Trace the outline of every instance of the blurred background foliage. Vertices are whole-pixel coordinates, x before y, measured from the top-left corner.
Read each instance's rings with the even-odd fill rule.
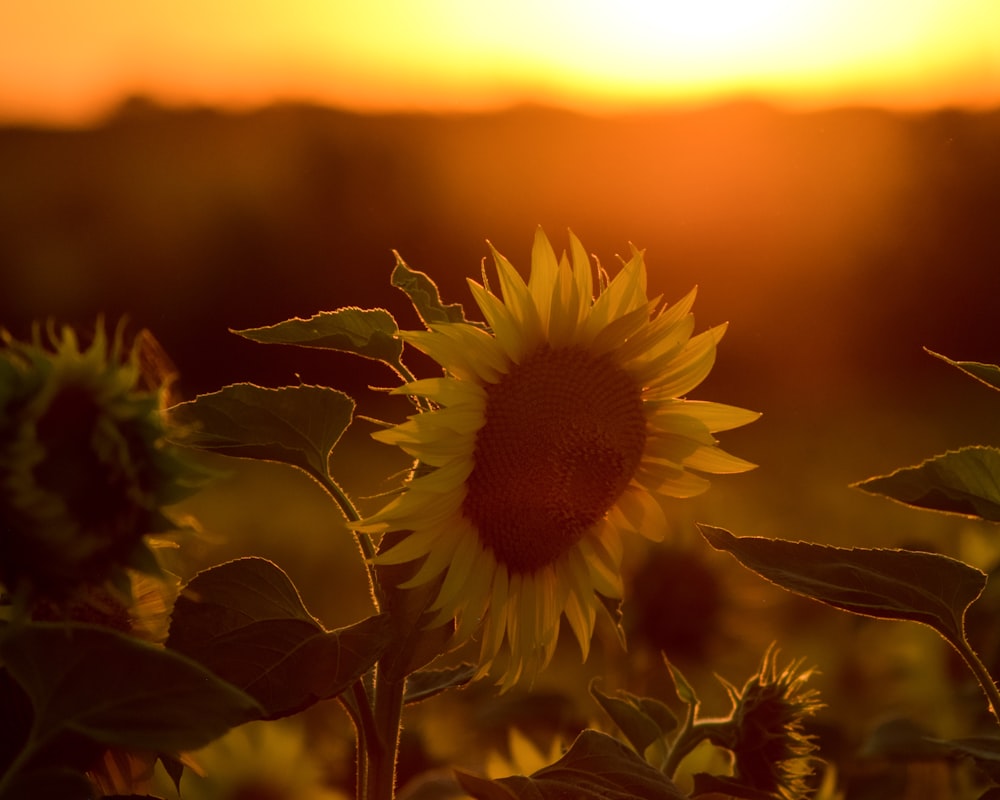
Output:
[[[912,546],[955,555],[989,571],[997,561],[996,531],[974,522],[910,510],[852,489],[849,484],[967,444],[1000,444],[995,395],[923,352],[925,346],[956,359],[1000,361],[995,309],[1000,293],[1000,112],[937,111],[917,114],[861,108],[792,113],[753,102],[694,110],[595,117],[531,106],[468,115],[360,114],[291,103],[242,113],[173,107],[136,96],[92,128],[0,128],[0,323],[18,337],[47,317],[89,328],[99,314],[151,329],[179,370],[179,399],[244,380],[275,386],[305,382],[332,385],[356,396],[360,413],[396,421],[409,412],[405,400],[367,392],[365,387],[391,385],[393,377],[379,366],[329,352],[254,344],[228,332],[349,305],[389,308],[404,328],[418,325],[405,297],[388,286],[395,248],[412,267],[432,274],[447,301],[471,301],[463,279],[478,276],[487,240],[525,270],[535,225],[543,224],[558,251],[569,226],[609,269],[631,241],[647,251],[651,292],[673,301],[698,284],[697,329],[730,321],[714,372],[692,396],[764,411],[757,424],[723,435],[722,446],[761,465],[750,475],[718,478],[708,495],[667,508],[672,529],[665,546],[630,548],[625,620],[631,652],[621,654],[610,633],[583,669],[572,646],[564,647],[528,702],[518,691],[484,704],[485,687],[474,687],[416,708],[411,771],[448,760],[473,765],[516,724],[539,742],[600,718],[585,689],[590,675],[604,675],[604,686],[655,696],[664,677],[661,649],[696,683],[706,703],[727,710],[713,671],[740,685],[773,639],[788,658],[805,656],[822,670],[817,682],[829,707],[818,719],[825,752],[863,781],[883,755],[863,757],[870,733],[884,721],[903,716],[941,737],[972,733],[984,703],[959,663],[929,629],[850,617],[780,592],[704,545],[693,522],[719,524],[736,532],[849,546]],[[329,627],[348,624],[368,613],[365,572],[334,506],[306,477],[278,466],[218,460],[225,474],[187,506],[204,531],[178,567],[184,574],[242,553],[271,557],[289,573],[310,607]],[[371,424],[359,420],[334,455],[336,473],[368,509],[407,465],[394,450],[368,441]],[[313,710],[309,722],[335,741],[342,731],[337,711]],[[983,646],[996,639],[989,605],[975,634]],[[415,358],[410,366],[429,375],[430,363]]]

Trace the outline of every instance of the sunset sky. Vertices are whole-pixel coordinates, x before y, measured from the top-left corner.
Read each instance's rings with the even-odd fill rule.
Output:
[[[100,116],[126,94],[145,94],[170,104],[205,103],[244,107],[279,99],[309,100],[362,109],[479,109],[525,102],[545,102],[594,111],[610,111],[666,103],[702,103],[747,94],[798,107],[857,102],[920,109],[944,104],[983,107],[1000,104],[1000,3],[991,0],[503,0],[137,0],[45,0],[35,3],[4,3],[0,15],[0,120],[80,122]]]

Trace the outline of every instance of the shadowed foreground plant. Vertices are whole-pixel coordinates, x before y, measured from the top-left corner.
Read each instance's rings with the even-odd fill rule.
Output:
[[[709,485],[702,473],[740,472],[752,465],[719,449],[715,434],[755,420],[756,413],[686,397],[711,370],[722,326],[693,335],[692,295],[665,307],[647,294],[644,256],[634,248],[614,277],[592,265],[578,240],[559,258],[539,230],[527,280],[495,252],[496,286],[469,282],[483,321],[470,321],[460,305],[443,303],[432,280],[398,260],[391,281],[411,299],[427,330],[400,332],[388,311],[349,307],[237,333],[254,341],[339,350],[384,363],[399,382],[393,392],[417,409],[403,424],[381,424],[376,438],[408,453],[415,461],[386,506],[365,518],[330,467],[330,456],[355,417],[355,400],[334,388],[302,384],[274,389],[241,382],[161,411],[159,390],[141,386],[136,359],[117,336],[81,350],[72,334],[52,335],[52,348],[10,341],[0,364],[1,555],[0,690],[0,799],[54,796],[92,797],[122,784],[87,779],[90,755],[120,750],[145,753],[179,783],[189,756],[239,724],[289,717],[325,700],[337,700],[355,727],[355,795],[363,800],[424,799],[418,777],[407,787],[397,787],[396,765],[405,708],[484,677],[524,693],[553,657],[564,616],[586,658],[599,614],[607,612],[614,630],[619,601],[629,602],[621,571],[626,531],[658,540],[666,528],[660,498],[695,496]],[[710,795],[759,800],[806,800],[817,749],[806,725],[820,704],[800,660],[779,668],[773,646],[749,681],[727,685],[734,708],[727,718],[703,718],[696,690],[668,660],[666,699],[592,687],[589,692],[614,725],[613,734],[589,728],[527,775],[485,779],[462,769],[447,790],[481,799],[667,800]],[[372,614],[349,625],[331,630],[307,608],[290,577],[266,558],[243,557],[205,569],[182,585],[166,637],[135,638],[124,583],[138,568],[154,572],[147,535],[158,528],[161,506],[191,488],[177,443],[225,455],[283,463],[306,472],[328,493],[357,543],[370,579]],[[965,613],[984,589],[985,575],[962,561],[933,553],[840,547],[736,535],[701,525],[706,540],[781,586],[857,614],[922,622],[941,633],[969,663],[996,711],[1000,694],[965,633]],[[994,448],[968,448],[863,486],[915,505],[997,519],[1000,458]],[[922,743],[948,759],[971,759],[982,772],[981,789],[1000,788],[995,725],[978,737]],[[405,364],[406,345],[428,354],[441,371],[418,379]],[[962,363],[958,366],[1000,389],[1000,369]],[[833,797],[832,770],[824,773],[823,798]],[[342,520],[333,520],[331,535],[344,536]],[[713,758],[728,753],[728,772]]]
[[[936,630],[962,657],[985,696],[992,719],[972,737],[956,739],[916,737],[893,756],[915,762],[930,758],[974,763],[979,775],[974,797],[995,798],[1000,794],[1000,692],[995,679],[979,655],[966,627],[967,612],[981,601],[988,575],[964,561],[930,552],[888,548],[836,547],[758,537],[738,537],[720,528],[701,525],[701,531],[712,547],[732,553],[740,562],[774,584],[839,609],[874,618],[922,623]],[[916,508],[959,515],[988,522],[1000,522],[1000,448],[985,446],[971,446],[930,458],[918,465],[859,482],[856,487]],[[994,390],[1000,390],[1000,367],[977,362],[957,361],[930,353]],[[990,638],[995,638],[996,622],[995,607],[986,611],[992,618],[988,626]]]
[[[698,792],[716,791],[754,800],[765,800],[776,797],[786,800],[801,800],[810,791],[806,781],[814,769],[810,757],[816,749],[816,743],[803,729],[805,720],[820,708],[818,691],[804,687],[813,670],[803,670],[800,662],[795,662],[778,671],[776,650],[772,647],[765,655],[759,671],[739,690],[730,685],[726,687],[734,706],[728,719],[713,723],[707,737],[709,741],[730,751],[734,760],[734,775],[730,777],[708,775],[695,777]]]
[[[82,349],[72,329],[48,330],[48,347],[37,328],[32,342],[20,342],[5,334],[0,356],[0,645],[0,797],[81,797],[142,789],[157,759],[207,742],[235,724],[257,716],[256,702],[202,668],[166,651],[167,621],[176,586],[157,560],[151,535],[177,529],[165,507],[191,494],[207,474],[185,452],[167,440],[171,431],[162,411],[167,388],[160,375],[143,368],[144,348],[154,345],[145,333],[126,349],[121,325],[110,341],[99,323],[90,346]]]
[[[32,342],[17,341],[5,333],[0,354],[0,582],[16,596],[57,600],[69,597],[78,588],[114,580],[123,591],[129,589],[124,570],[129,567],[155,574],[160,570],[146,536],[178,528],[162,509],[191,494],[205,474],[176,447],[166,441],[167,429],[161,412],[167,392],[164,384],[149,386],[140,361],[145,334],[127,349],[121,325],[110,340],[99,323],[90,346],[82,349],[74,330],[49,328],[46,342],[37,328]]]
[[[461,306],[442,304],[435,283],[399,259],[391,280],[410,297],[427,331],[400,331],[387,311],[345,308],[237,333],[255,341],[342,350],[385,363],[402,384],[393,393],[409,396],[419,412],[401,425],[387,426],[375,438],[402,448],[417,460],[400,493],[381,510],[363,520],[342,485],[329,473],[328,456],[353,417],[354,401],[336,390],[310,385],[272,390],[241,383],[176,407],[172,416],[191,432],[186,442],[225,454],[281,461],[305,470],[332,495],[367,557],[377,609],[388,620],[389,640],[381,644],[374,672],[339,696],[358,732],[358,795],[370,799],[391,797],[402,705],[492,673],[505,688],[531,678],[551,660],[564,615],[586,656],[597,616],[622,599],[622,531],[633,531],[658,540],[666,526],[657,497],[689,497],[705,490],[709,482],[697,473],[740,472],[753,466],[719,449],[714,434],[755,420],[756,412],[685,398],[710,372],[723,325],[693,337],[692,293],[670,308],[647,296],[644,256],[635,248],[614,277],[593,266],[578,239],[570,237],[570,255],[558,258],[541,230],[534,240],[531,274],[526,282],[506,259],[494,251],[499,289],[469,281],[484,322],[469,321]],[[478,636],[478,663],[434,670],[432,663],[442,653]],[[417,379],[403,362],[404,343],[423,351],[443,368],[441,375]]]
[[[667,661],[671,691],[680,714],[656,698],[637,696],[621,689],[611,696],[598,688],[596,681],[591,684],[591,694],[637,754],[672,779],[680,774],[687,758],[698,748],[710,744],[727,751],[733,766],[732,775],[700,773],[693,775],[694,795],[717,793],[721,795],[748,800],[804,800],[810,793],[808,782],[816,762],[814,740],[804,730],[805,722],[821,707],[817,690],[805,686],[813,671],[797,660],[778,670],[776,649],[773,645],[764,655],[757,673],[739,689],[723,681],[734,708],[726,718],[701,717],[699,695],[676,666]]]

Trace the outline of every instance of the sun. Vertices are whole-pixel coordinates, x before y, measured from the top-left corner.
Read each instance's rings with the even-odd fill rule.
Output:
[[[763,55],[773,47],[785,48],[805,31],[811,29],[824,15],[816,3],[809,4],[784,0],[757,0],[751,3],[734,0],[702,0],[698,2],[656,2],[652,0],[634,0],[622,9],[622,23],[635,31],[646,31],[642,35],[645,41],[659,45],[665,53],[706,63],[714,62],[724,69],[751,54]]]
[[[800,82],[829,68],[833,61],[831,43],[822,32],[840,29],[842,16],[833,0],[814,0],[808,3],[791,0],[759,0],[751,3],[734,0],[704,0],[697,2],[674,0],[623,0],[612,15],[596,11],[595,5],[581,5],[571,26],[571,38],[578,43],[571,52],[559,45],[558,59],[573,70],[578,84],[608,95],[628,96],[701,94],[706,91],[750,91],[758,86]]]
[[[43,4],[21,4],[5,18],[0,34],[0,118],[12,115],[77,117],[100,112],[120,93],[145,93],[168,101],[239,105],[303,98],[361,109],[491,109],[521,102],[542,102],[590,111],[616,110],[676,102],[702,102],[752,95],[775,102],[817,106],[837,102],[879,102],[896,108],[955,102],[996,105],[1000,7],[994,0],[741,0],[509,0],[503,3],[473,3],[461,0],[296,0],[290,4],[249,4],[234,16],[229,5],[177,0],[166,14],[158,5],[115,1],[113,14],[89,14],[72,0],[51,0]]]

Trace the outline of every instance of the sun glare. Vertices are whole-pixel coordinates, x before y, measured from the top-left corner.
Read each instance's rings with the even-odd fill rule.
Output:
[[[485,96],[558,101],[580,106],[641,104],[710,99],[746,93],[804,104],[844,100],[931,103],[947,92],[960,101],[996,102],[1000,97],[1000,7],[987,0],[881,0],[877,5],[855,0],[619,0],[612,6],[591,0],[510,0],[503,6],[429,0],[416,9],[405,4],[398,15],[382,15],[384,4],[356,5],[348,15],[352,24],[379,33],[341,43],[339,52],[372,64],[379,84],[387,89],[400,79],[455,86]]]
[[[620,33],[630,32],[632,41],[658,49],[665,58],[714,64],[718,70],[725,71],[749,56],[763,56],[773,47],[783,48],[808,31],[819,9],[786,0],[760,0],[750,3],[727,0],[703,0],[699,2],[656,2],[652,0],[632,0],[619,8],[617,27]],[[595,33],[603,27],[602,21],[595,17],[585,23]]]
[[[171,101],[246,104],[285,98],[309,99],[362,108],[470,108],[542,100],[584,108],[716,99],[748,93],[775,100],[817,104],[843,100],[887,103],[996,103],[1000,98],[1000,6],[991,0],[764,0],[618,0],[613,4],[588,0],[514,0],[471,3],[461,0],[291,0],[281,6],[176,0],[169,9],[117,0],[95,0],[84,14],[72,0],[52,0],[46,4],[17,6],[0,25],[0,116],[33,109],[43,115],[75,115],[127,92],[145,92]]]

